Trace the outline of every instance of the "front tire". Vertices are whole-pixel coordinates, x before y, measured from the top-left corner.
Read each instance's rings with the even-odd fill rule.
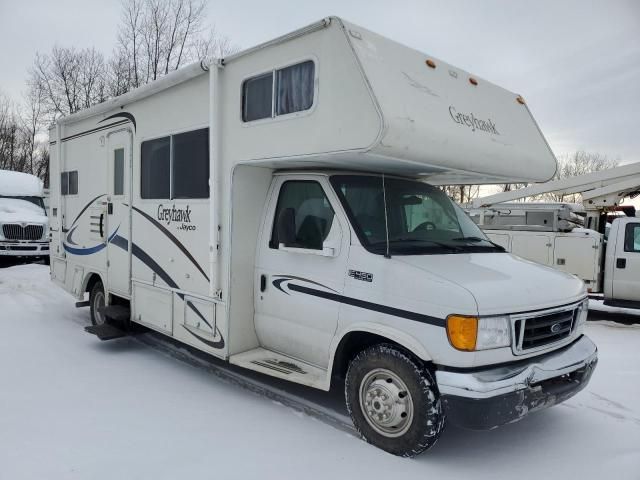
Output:
[[[351,362],[346,375],[345,390],[347,406],[355,427],[366,441],[392,454],[405,457],[413,457],[432,447],[436,442],[444,428],[445,419],[436,384],[430,372],[397,347],[386,344],[379,344],[361,351]]]
[[[106,319],[105,315],[97,310],[106,305],[106,297],[103,285],[101,281],[97,281],[93,286],[90,292],[90,313],[91,321],[93,325],[100,325],[105,323]]]

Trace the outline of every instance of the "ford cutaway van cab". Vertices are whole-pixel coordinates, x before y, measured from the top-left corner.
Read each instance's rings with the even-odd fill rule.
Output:
[[[51,147],[52,279],[89,307],[92,324],[86,329],[104,340],[126,335],[131,324],[140,324],[228,362],[268,375],[320,389],[343,389],[354,426],[368,442],[397,455],[413,456],[434,445],[447,422],[479,429],[494,428],[569,398],[586,385],[598,359],[595,345],[584,335],[588,295],[577,277],[518,258],[493,243],[437,185],[547,181],[556,173],[556,162],[522,97],[421,52],[403,46],[333,16],[228,58],[192,65],[103,104],[59,120],[50,133]],[[74,195],[58,187],[74,174]]]

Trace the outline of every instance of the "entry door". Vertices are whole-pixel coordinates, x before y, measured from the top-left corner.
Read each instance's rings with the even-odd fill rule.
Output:
[[[106,225],[107,247],[107,274],[108,290],[126,296],[130,295],[130,262],[131,236],[130,213],[131,180],[130,176],[131,166],[131,132],[127,129],[108,135],[108,172]]]
[[[278,180],[268,208],[268,213],[259,242],[255,274],[255,324],[257,336],[262,347],[326,368],[328,363],[329,347],[337,328],[340,305],[339,301],[344,289],[348,252],[348,230],[341,214],[337,214],[337,201],[329,186],[325,189],[315,176],[297,176]]]
[[[613,267],[613,297],[617,300],[621,300],[640,301],[640,222],[631,222],[621,226],[622,232],[621,231],[616,242],[615,255]]]

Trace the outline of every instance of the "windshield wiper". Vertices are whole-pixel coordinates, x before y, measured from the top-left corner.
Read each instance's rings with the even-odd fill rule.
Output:
[[[460,237],[451,239],[451,241],[467,241],[475,243],[477,242],[481,242],[482,241],[487,242],[494,246],[496,248],[502,251],[506,251],[506,249],[502,246],[488,239],[475,236],[471,236],[467,237]]]
[[[441,242],[431,240],[408,238],[396,238],[398,239],[389,240],[389,244],[410,243],[428,243],[447,250],[455,252],[461,252],[464,250],[459,247]],[[383,241],[374,244],[371,246],[386,245],[386,241]],[[417,248],[421,246],[421,245],[407,245],[407,247],[412,248]],[[423,244],[422,247],[427,247]]]

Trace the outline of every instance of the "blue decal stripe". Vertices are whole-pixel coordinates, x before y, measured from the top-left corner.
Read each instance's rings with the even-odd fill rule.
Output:
[[[81,255],[81,256],[94,254],[104,249],[107,245],[116,235],[119,227],[119,225],[111,235],[106,242],[97,245],[92,247],[84,248],[78,248],[72,247],[66,243],[63,244],[64,250],[74,255]]]

